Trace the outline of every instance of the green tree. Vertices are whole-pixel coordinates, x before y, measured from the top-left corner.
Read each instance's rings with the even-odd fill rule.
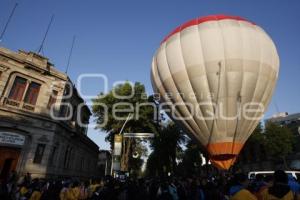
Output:
[[[248,140],[254,142],[262,143],[264,142],[264,138],[262,125],[260,121],[259,123],[251,135]]]
[[[123,131],[128,133],[149,132],[155,131],[154,112],[153,106],[147,105],[148,101],[148,98],[145,92],[145,86],[138,82],[133,85],[127,82],[126,83],[118,85],[106,94],[100,93],[96,99],[93,99],[93,104],[92,109],[98,126],[95,128],[106,133],[106,141],[110,142],[112,149],[113,145],[114,135],[119,133],[130,112],[132,114]],[[121,169],[125,171],[132,170],[129,165],[131,162],[136,170],[142,167],[135,163],[141,163],[140,160],[132,157],[133,151],[140,151],[139,154],[144,154],[144,149],[142,152],[141,144],[142,146],[141,140],[133,138],[123,139],[123,144],[121,162]],[[122,98],[124,97],[131,97],[129,98]]]
[[[203,164],[202,161],[201,155],[203,151],[196,143],[194,140],[189,140],[188,144],[185,146],[187,147],[182,156],[182,160],[179,164],[177,171],[178,174],[183,175],[190,175],[194,174],[195,175],[199,173],[200,171],[201,165]]]
[[[147,169],[148,175],[164,175],[168,172],[174,173],[176,169],[177,165],[176,158],[177,160],[178,156],[182,151],[182,147],[181,145],[185,143],[187,139],[183,131],[173,122],[169,122],[159,130],[155,138],[151,142],[150,146],[152,150],[151,154],[149,156],[147,163]]]
[[[262,125],[263,124],[259,123],[252,133],[251,135],[246,142],[239,156],[239,161],[255,162],[260,160],[266,157],[265,152],[265,135],[263,131]],[[236,166],[237,168],[239,167],[237,166]],[[238,162],[237,165],[239,164]]]
[[[291,132],[288,128],[284,126],[280,126],[276,124],[270,122],[266,124],[265,134],[266,140],[265,139],[266,145],[267,153],[274,158],[281,158],[284,163],[284,164],[287,169],[286,156],[293,152],[293,140],[294,138]]]

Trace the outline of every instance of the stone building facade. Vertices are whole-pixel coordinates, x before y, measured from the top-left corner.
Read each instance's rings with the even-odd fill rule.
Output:
[[[99,151],[99,147],[87,137],[87,126],[91,113],[89,109],[82,99],[66,74],[60,72],[54,68],[47,58],[32,52],[28,52],[24,51],[14,52],[4,48],[0,48],[0,179],[7,178],[10,172],[15,171],[21,176],[28,172],[32,174],[32,177],[77,177],[82,178],[95,177],[99,174],[97,166]]]
[[[101,176],[112,175],[112,156],[110,151],[106,150],[100,150],[99,155],[98,163],[99,171],[101,174]]]

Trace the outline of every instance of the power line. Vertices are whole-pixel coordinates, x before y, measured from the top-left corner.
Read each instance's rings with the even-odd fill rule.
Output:
[[[71,58],[73,51],[74,44],[76,39],[76,38],[75,34],[73,37],[72,44],[69,55],[68,60],[68,61],[65,73],[67,74],[69,67]]]
[[[39,55],[40,54],[42,50],[46,39],[50,28],[52,23],[54,19],[54,15],[53,14],[49,23],[46,31],[44,37],[38,51]]]
[[[278,113],[280,112],[276,99],[274,99],[274,103],[277,114]]]
[[[3,38],[9,24],[15,12],[16,8],[18,5],[18,3],[16,3],[10,14],[10,15],[5,25],[0,37],[0,42],[1,42]]]

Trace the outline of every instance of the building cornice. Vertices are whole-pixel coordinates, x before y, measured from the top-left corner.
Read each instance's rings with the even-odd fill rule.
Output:
[[[25,68],[34,70],[42,74],[50,76],[53,76],[59,79],[64,81],[68,81],[67,75],[64,73],[60,72],[54,68],[53,64],[50,63],[47,58],[33,52],[28,52],[21,50],[17,53],[8,49],[1,47],[0,48],[0,55],[4,57],[5,58],[13,60],[19,63],[25,67]],[[36,58],[35,61],[33,57],[38,57],[44,61],[43,65],[41,61],[41,63],[36,62]]]

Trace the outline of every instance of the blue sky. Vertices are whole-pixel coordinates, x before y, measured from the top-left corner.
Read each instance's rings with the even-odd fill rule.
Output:
[[[149,75],[151,59],[161,40],[174,28],[184,22],[195,17],[216,14],[225,14],[242,16],[254,22],[264,28],[273,39],[277,47],[281,61],[281,66],[278,84],[272,102],[266,115],[268,117],[276,112],[275,101],[280,111],[287,111],[291,113],[300,112],[299,102],[300,98],[300,22],[300,0],[284,0],[239,0],[140,0],[21,0],[0,0],[0,31],[3,28],[11,10],[16,2],[20,3],[0,45],[15,50],[20,49],[37,51],[52,14],[56,15],[44,47],[44,52],[51,60],[59,70],[65,71],[69,51],[73,35],[77,35],[72,57],[69,75],[74,81],[81,73],[99,73],[108,75],[109,88],[116,81],[123,80],[138,81],[144,83],[148,92],[152,92]],[[96,80],[84,83],[85,94],[92,95],[103,91],[103,82]],[[102,148],[110,148],[104,141],[105,135],[90,129],[88,135]]]

